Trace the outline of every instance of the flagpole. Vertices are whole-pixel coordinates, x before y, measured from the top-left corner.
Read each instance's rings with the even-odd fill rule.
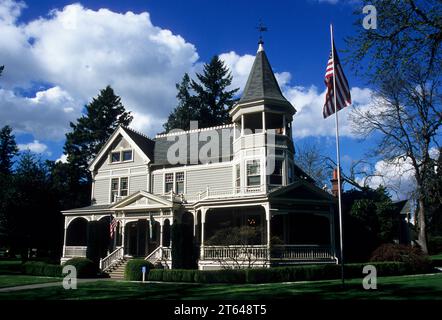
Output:
[[[343,231],[342,216],[341,193],[341,184],[340,161],[340,155],[339,132],[339,126],[337,105],[336,88],[336,76],[337,72],[334,54],[334,43],[333,26],[334,25],[330,24],[331,44],[332,50],[333,72],[333,87],[335,116],[336,136],[336,143],[337,165],[337,169],[338,191],[338,204],[339,216],[340,238],[340,244],[341,274],[342,286],[346,285],[345,284],[344,275],[344,269],[343,246]]]

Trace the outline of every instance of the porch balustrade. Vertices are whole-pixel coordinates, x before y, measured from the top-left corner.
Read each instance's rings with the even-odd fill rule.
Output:
[[[64,252],[64,256],[67,257],[86,257],[86,253],[87,247],[85,246],[65,246]]]
[[[103,271],[107,270],[109,268],[118,261],[123,258],[124,252],[124,251],[123,247],[118,247],[118,248],[114,250],[114,251],[104,258],[102,259],[100,259],[100,269]]]
[[[305,245],[276,245],[271,248],[271,258],[274,259],[289,260],[293,261],[300,260],[306,261],[313,260],[315,261],[320,260],[327,260],[334,259],[335,257],[333,249],[329,246]]]
[[[225,259],[238,260],[244,259],[245,260],[252,258],[258,260],[264,260],[268,258],[268,250],[265,245],[247,246],[235,246],[206,246],[202,248],[202,259],[213,260]]]
[[[302,261],[335,260],[334,250],[329,246],[303,245],[279,245],[271,247],[270,252],[270,260]],[[231,246],[206,246],[202,247],[202,255],[201,259],[208,260],[232,259],[233,260],[237,260],[253,258],[257,260],[268,260],[268,249],[266,245],[244,246]]]

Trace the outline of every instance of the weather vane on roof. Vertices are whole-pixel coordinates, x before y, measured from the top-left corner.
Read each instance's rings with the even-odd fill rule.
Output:
[[[257,29],[260,35],[259,38],[259,43],[262,43],[263,42],[262,38],[262,34],[263,32],[267,32],[268,31],[267,27],[263,24],[262,19],[259,19],[259,26],[258,24]]]

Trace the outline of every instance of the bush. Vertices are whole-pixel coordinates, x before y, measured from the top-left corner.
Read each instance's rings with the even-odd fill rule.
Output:
[[[430,237],[428,241],[428,250],[431,255],[435,255],[441,253],[442,253],[442,236],[432,236],[434,237]]]
[[[210,270],[200,271],[196,272],[195,277],[195,282],[202,283],[246,283],[246,269],[225,269],[223,270]]]
[[[73,258],[65,262],[63,266],[70,265],[75,267],[77,272],[77,277],[80,278],[90,278],[97,277],[99,274],[99,270],[97,264],[95,263],[91,260],[87,258]]]
[[[397,244],[383,244],[374,251],[371,256],[370,261],[373,262],[402,262],[410,266],[412,270],[418,272],[424,270],[429,270],[431,263],[428,256],[423,253],[418,247],[415,247]]]
[[[48,264],[43,262],[39,262],[32,261],[28,262],[27,262],[22,265],[22,272],[23,274],[40,276],[57,277],[61,277],[62,275],[62,266],[58,265]]]
[[[125,280],[136,281],[142,281],[142,267],[145,266],[146,268],[146,280],[150,279],[149,278],[148,276],[150,272],[150,270],[154,268],[153,264],[143,259],[132,259],[128,261],[128,262],[125,269]]]
[[[152,271],[151,269],[147,277],[149,281],[163,281],[163,273],[167,270],[163,269],[153,269]]]

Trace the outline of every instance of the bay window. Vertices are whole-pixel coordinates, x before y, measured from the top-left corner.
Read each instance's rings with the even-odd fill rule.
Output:
[[[260,161],[258,160],[249,160],[251,161],[247,161],[247,186],[258,186],[261,184],[260,177],[261,179],[260,165]]]

